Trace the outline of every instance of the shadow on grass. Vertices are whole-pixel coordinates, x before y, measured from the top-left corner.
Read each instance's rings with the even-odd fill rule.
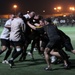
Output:
[[[36,66],[37,65],[46,64],[45,60],[43,59],[36,59],[32,60],[26,60],[22,62],[16,61],[17,65],[16,63],[16,67],[15,65],[14,68],[18,68],[25,67]]]
[[[70,69],[75,69],[75,59],[71,59],[69,60],[70,62]],[[62,62],[61,67],[63,67],[64,66]]]
[[[22,62],[22,63],[20,62],[20,63],[15,62],[17,63],[16,66],[13,67],[14,68],[30,67],[30,66],[42,65],[42,64],[46,64],[45,60],[44,59],[26,60]],[[72,67],[70,69],[67,69],[67,70],[75,69],[75,60],[74,59],[70,59],[71,65],[70,66]],[[62,70],[63,69],[63,70],[66,70],[64,69],[64,66],[61,65],[61,64],[57,64],[57,65],[61,65],[61,66],[58,67],[53,69],[53,70]],[[63,63],[62,64],[63,64]]]
[[[71,64],[71,68],[74,69],[75,69],[75,59],[70,59]]]

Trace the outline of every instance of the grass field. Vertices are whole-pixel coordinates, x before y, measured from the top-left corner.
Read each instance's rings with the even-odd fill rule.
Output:
[[[44,67],[46,67],[46,62],[45,61],[42,57],[42,56],[39,55],[37,51],[34,51],[34,55],[35,59],[33,62],[30,57],[30,56],[27,55],[26,61],[22,62],[18,62],[18,57],[15,61],[16,67],[15,65],[12,69],[8,66],[10,65],[4,64],[1,63],[4,57],[5,53],[4,52],[1,56],[0,54],[0,75],[57,75],[55,74],[60,75],[74,75],[75,73],[75,55],[74,55],[71,53],[67,52],[71,57],[70,56],[70,60],[72,63],[72,69],[68,70],[64,70],[62,66],[61,65],[63,64],[59,64],[55,65],[53,63],[52,68],[55,70],[51,71],[46,71],[45,72]],[[59,29],[63,30],[67,35],[71,37],[72,42],[74,49],[75,47],[75,27],[59,27]],[[0,29],[0,34],[3,28],[1,26]],[[30,48],[30,46],[29,46],[27,52]],[[9,59],[11,57],[10,55]]]

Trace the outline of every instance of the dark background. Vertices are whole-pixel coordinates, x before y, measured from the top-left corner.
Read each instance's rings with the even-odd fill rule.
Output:
[[[70,6],[74,6],[75,4],[75,0],[0,0],[0,14],[7,14],[14,13],[14,10],[13,5],[16,4],[18,5],[17,12],[22,11],[20,12],[26,13],[26,11],[34,11],[38,13],[39,14],[49,14],[56,13],[53,8],[59,6],[63,7],[62,8],[62,11],[60,12],[66,13],[64,12],[69,12],[69,8]],[[43,13],[43,11],[44,10],[47,12]]]

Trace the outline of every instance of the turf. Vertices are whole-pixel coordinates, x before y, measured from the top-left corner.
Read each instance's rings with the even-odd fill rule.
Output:
[[[70,60],[72,64],[72,69],[68,70],[64,70],[62,66],[62,64],[58,64],[56,65],[52,64],[53,71],[46,71],[43,69],[47,66],[45,61],[43,57],[42,56],[38,54],[38,51],[34,51],[34,56],[35,60],[33,61],[30,56],[27,55],[26,61],[22,62],[18,62],[18,57],[15,61],[16,67],[15,65],[12,69],[8,66],[10,65],[4,64],[1,63],[4,57],[5,53],[4,52],[1,56],[0,54],[0,75],[57,75],[55,74],[60,75],[74,75],[75,74],[74,70],[75,72],[75,55],[71,54],[73,53],[67,52],[70,56]],[[66,34],[70,36],[72,41],[73,46],[75,49],[75,27],[59,27],[59,29],[63,30]],[[0,29],[0,33],[1,33],[3,29],[1,26]],[[29,45],[27,52],[28,50],[29,52],[30,47]],[[8,58],[9,59],[11,56]]]

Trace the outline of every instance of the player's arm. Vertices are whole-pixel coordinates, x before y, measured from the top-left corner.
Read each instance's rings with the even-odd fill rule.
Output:
[[[29,27],[35,30],[36,30],[36,27],[30,23],[29,24],[29,20],[27,23]]]
[[[40,27],[40,24],[37,23],[33,24],[37,27]]]
[[[3,27],[7,28],[11,28],[11,26],[9,25],[7,25]]]

